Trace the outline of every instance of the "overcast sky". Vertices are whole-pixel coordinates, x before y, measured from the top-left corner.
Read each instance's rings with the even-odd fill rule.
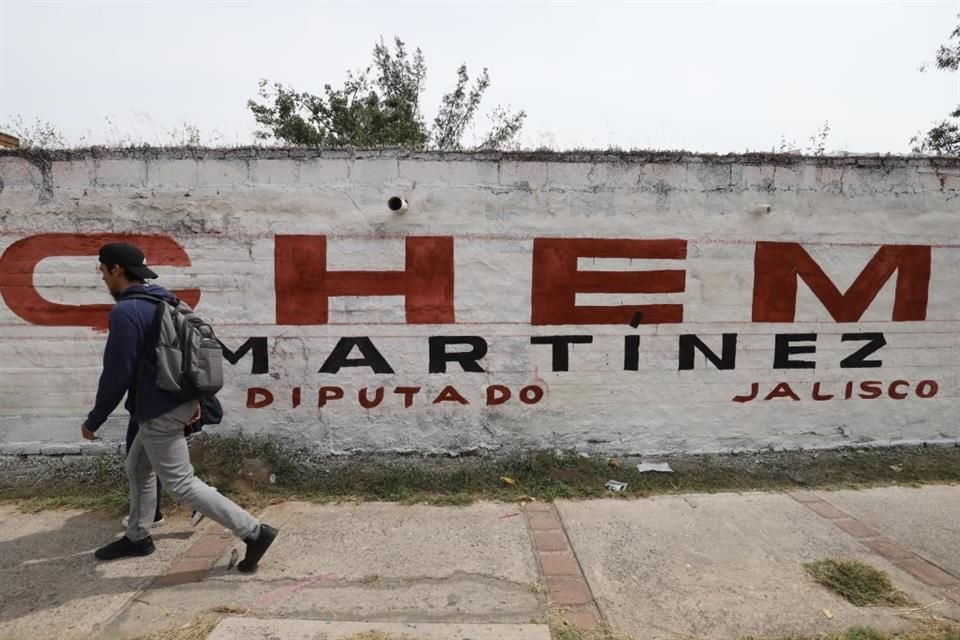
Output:
[[[893,2],[634,2],[630,3],[572,2],[350,2],[56,2],[0,0],[0,124],[16,116],[53,122],[71,142],[108,143],[130,138],[154,144],[170,141],[166,132],[185,122],[199,127],[205,140],[229,145],[252,143],[255,124],[246,106],[261,78],[280,81],[303,91],[320,92],[324,83],[341,84],[347,70],[368,66],[375,41],[396,35],[424,52],[428,70],[424,112],[432,120],[441,95],[453,86],[457,66],[464,61],[473,75],[488,67],[492,83],[481,110],[508,104],[528,112],[523,138],[525,146],[684,149],[709,152],[765,151],[779,146],[782,136],[803,148],[826,120],[830,125],[827,149],[857,152],[907,152],[911,136],[945,116],[960,103],[960,73],[920,71],[957,24],[960,0]],[[480,138],[488,123],[482,114],[473,135]]]

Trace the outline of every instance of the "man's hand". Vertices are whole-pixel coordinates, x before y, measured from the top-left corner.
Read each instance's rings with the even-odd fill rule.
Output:
[[[195,424],[200,421],[201,417],[201,407],[199,401],[194,412],[190,419],[186,424],[186,426],[191,426]]]
[[[83,438],[90,441],[94,441],[99,439],[94,432],[87,428],[87,425],[84,423],[81,427],[81,433]]]

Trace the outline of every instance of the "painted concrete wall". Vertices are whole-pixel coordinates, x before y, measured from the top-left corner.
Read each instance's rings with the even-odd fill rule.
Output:
[[[958,440],[960,342],[960,160],[886,157],[814,158],[661,154],[431,154],[240,149],[187,152],[78,152],[50,158],[0,154],[0,452],[77,452],[80,424],[94,402],[110,298],[96,274],[96,249],[107,240],[124,237],[142,245],[162,284],[181,292],[215,327],[232,360],[221,397],[228,413],[220,432],[275,435],[321,452],[446,452],[524,447],[569,447],[595,452],[689,452]],[[126,416],[121,407],[100,431],[108,448],[123,440]],[[408,199],[409,211],[394,214],[386,204],[393,195]]]

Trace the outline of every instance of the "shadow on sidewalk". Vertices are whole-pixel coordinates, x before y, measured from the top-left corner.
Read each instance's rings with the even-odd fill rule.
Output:
[[[48,622],[62,624],[66,618],[81,625],[81,618],[95,614],[105,603],[96,601],[82,602],[98,596],[135,592],[162,572],[168,562],[159,557],[166,540],[181,540],[191,537],[192,531],[156,533],[152,536],[158,547],[158,551],[148,557],[113,561],[130,565],[122,572],[128,574],[122,577],[105,577],[104,566],[115,564],[97,561],[93,554],[95,549],[117,538],[120,533],[118,523],[102,514],[84,513],[70,517],[61,523],[59,529],[48,529],[0,542],[0,637],[11,630],[11,623],[23,617],[40,614],[45,610],[64,607],[65,611],[56,613]]]

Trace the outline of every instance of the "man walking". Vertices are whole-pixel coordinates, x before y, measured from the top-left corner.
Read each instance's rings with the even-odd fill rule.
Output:
[[[152,337],[156,335],[155,314],[157,304],[167,303],[128,297],[133,294],[147,294],[172,301],[176,298],[164,288],[145,282],[158,276],[146,266],[144,254],[132,244],[112,243],[101,247],[99,254],[99,269],[104,282],[117,303],[109,314],[109,331],[95,405],[81,428],[82,437],[95,440],[95,433],[127,393],[126,406],[140,427],[128,451],[126,469],[130,484],[130,512],[125,536],[97,550],[94,555],[101,560],[150,555],[155,549],[149,530],[155,514],[157,476],[175,501],[186,504],[230,530],[246,543],[246,555],[237,568],[242,572],[252,572],[277,535],[277,530],[256,520],[253,516],[194,476],[183,427],[195,419],[199,410],[198,401],[184,401],[157,386],[155,376],[157,365]]]

